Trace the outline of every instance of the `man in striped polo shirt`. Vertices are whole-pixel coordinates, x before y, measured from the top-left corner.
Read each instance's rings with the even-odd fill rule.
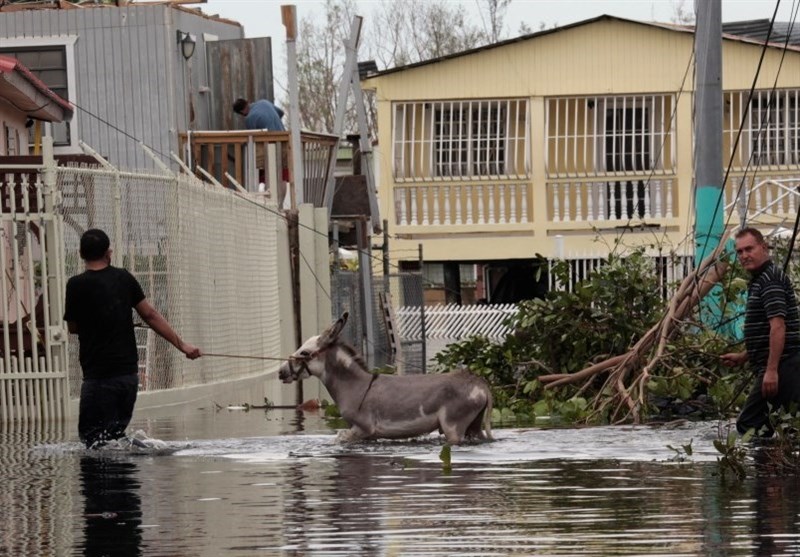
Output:
[[[723,363],[731,366],[749,363],[756,379],[737,420],[737,429],[741,435],[752,428],[758,435],[768,437],[774,433],[769,420],[769,407],[787,406],[794,401],[800,401],[800,320],[794,290],[787,276],[771,260],[768,246],[761,232],[752,228],[744,228],[735,233],[735,248],[739,262],[751,275],[748,291],[744,332],[746,351],[721,355]]]

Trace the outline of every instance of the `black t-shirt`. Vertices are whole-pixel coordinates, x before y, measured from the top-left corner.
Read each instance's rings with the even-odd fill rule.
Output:
[[[109,266],[101,270],[88,270],[69,279],[66,286],[65,321],[77,323],[80,348],[79,354],[84,378],[102,378],[137,373],[138,356],[133,325],[132,309],[145,298],[143,291],[137,280],[125,269]]]

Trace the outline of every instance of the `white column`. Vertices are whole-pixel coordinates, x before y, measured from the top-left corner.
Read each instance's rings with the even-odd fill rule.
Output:
[[[558,183],[552,184],[553,204],[553,222],[560,222],[561,218],[560,217],[559,189]]]
[[[439,193],[439,187],[433,186],[431,189],[433,197],[433,212],[432,225],[439,225],[440,223],[439,213],[440,209]]]

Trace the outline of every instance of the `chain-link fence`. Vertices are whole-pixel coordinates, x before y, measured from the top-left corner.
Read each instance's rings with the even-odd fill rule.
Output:
[[[419,373],[425,370],[423,365],[425,348],[424,338],[408,330],[404,331],[396,320],[395,311],[401,307],[417,308],[416,318],[412,319],[414,331],[424,327],[423,296],[423,280],[421,274],[413,272],[394,274],[384,277],[374,277],[370,274],[366,279],[362,278],[361,271],[349,271],[338,269],[332,274],[332,307],[335,318],[346,311],[350,314],[343,336],[358,350],[364,354],[374,368],[392,366],[405,373]],[[364,284],[369,284],[366,298]],[[384,306],[387,302],[392,308]]]
[[[208,354],[280,356],[279,267],[289,262],[279,262],[277,255],[277,211],[231,191],[206,184],[191,177],[142,174],[83,168],[58,168],[58,189],[62,194],[62,210],[65,222],[65,253],[67,277],[82,272],[83,266],[78,254],[80,235],[88,228],[103,228],[111,237],[114,265],[128,268],[140,281],[147,297],[185,340],[199,346]],[[137,335],[141,356],[146,365],[140,365],[141,390],[156,390],[197,385],[242,378],[273,370],[278,362],[239,358],[204,358],[191,362],[157,335],[140,331]],[[77,395],[80,381],[77,338],[72,335],[70,348],[71,394]]]

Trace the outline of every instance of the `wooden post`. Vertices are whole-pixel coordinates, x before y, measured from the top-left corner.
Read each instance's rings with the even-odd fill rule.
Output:
[[[293,209],[285,212],[288,230],[290,262],[291,267],[292,297],[294,313],[295,341],[295,347],[300,347],[303,341],[302,336],[301,301],[300,288],[299,225],[299,215],[297,210]],[[296,404],[303,404],[303,388],[302,381],[296,381]]]
[[[389,242],[388,223],[388,219],[383,219],[383,236],[382,257],[384,281],[384,292],[390,292],[390,265]]]
[[[420,300],[420,313],[421,337],[421,368],[423,374],[427,372],[427,338],[425,318],[424,277],[423,266],[424,268],[423,247],[422,243],[418,244],[419,262],[420,286],[422,290]]]
[[[369,370],[375,365],[374,321],[373,304],[374,297],[372,280],[371,253],[370,237],[366,218],[362,217],[356,220],[360,286],[361,294],[364,338],[364,354]]]

